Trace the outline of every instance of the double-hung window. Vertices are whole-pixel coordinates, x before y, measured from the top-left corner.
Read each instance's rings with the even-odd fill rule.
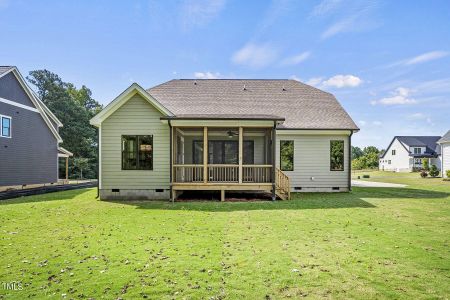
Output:
[[[7,116],[0,115],[0,136],[2,137],[11,138],[11,117]]]
[[[122,135],[122,170],[153,170],[153,135]]]
[[[344,141],[342,140],[331,140],[330,143],[330,170],[333,171],[343,171],[344,169]]]
[[[292,140],[281,140],[280,143],[280,167],[281,171],[294,171],[294,141]]]

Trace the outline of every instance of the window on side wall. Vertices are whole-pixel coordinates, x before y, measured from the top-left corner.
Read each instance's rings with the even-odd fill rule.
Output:
[[[391,153],[392,155],[396,155],[396,150],[392,150]]]
[[[344,141],[342,140],[334,140],[330,141],[330,170],[333,171],[343,171],[344,169]]]
[[[122,170],[153,170],[153,135],[122,135]]]
[[[11,138],[11,117],[7,116],[0,116],[0,136],[2,137]]]
[[[280,167],[281,171],[293,171],[294,169],[294,141],[290,140],[284,140],[280,141]]]

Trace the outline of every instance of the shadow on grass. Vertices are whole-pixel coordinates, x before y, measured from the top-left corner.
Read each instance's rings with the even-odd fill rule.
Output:
[[[449,197],[449,193],[407,188],[355,188],[351,193],[292,193],[292,200],[280,201],[266,201],[236,202],[202,201],[177,202],[173,203],[165,201],[144,201],[116,200],[108,202],[135,206],[140,209],[156,209],[179,210],[185,210],[219,212],[253,210],[277,210],[284,209],[289,210],[312,209],[328,209],[351,208],[375,208],[376,206],[364,200],[371,199],[435,199]]]
[[[312,209],[366,208],[375,208],[376,206],[369,202],[370,199],[382,199],[391,200],[414,199],[426,201],[432,199],[440,199],[449,197],[450,193],[408,188],[386,188],[364,187],[355,187],[351,193],[292,193],[292,200],[278,201],[225,202],[215,201],[200,201],[178,202],[172,203],[166,200],[160,201],[139,201],[125,200],[103,201],[107,203],[113,203],[134,206],[139,209],[191,210],[196,211],[222,212],[233,211],[258,210],[277,210],[284,209],[289,210]],[[68,200],[72,200],[76,201],[77,196],[85,200],[85,196],[90,201],[99,201],[94,198],[96,194],[95,189],[80,189],[26,197],[0,201],[0,205],[9,205],[23,203],[34,203],[47,201]]]
[[[95,190],[95,188],[85,188],[83,189],[76,189],[64,191],[47,193],[29,196],[25,196],[17,198],[8,199],[0,200],[0,205],[20,204],[23,203],[32,203],[52,201],[65,200],[70,200],[80,196],[81,195],[89,192]],[[96,196],[96,191],[95,194]]]

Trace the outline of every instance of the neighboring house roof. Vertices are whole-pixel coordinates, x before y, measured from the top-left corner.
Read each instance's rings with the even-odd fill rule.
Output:
[[[440,155],[440,147],[436,142],[442,137],[438,136],[395,136],[387,148],[386,153],[387,153],[393,142],[397,139],[403,146],[408,152],[410,156],[415,157],[435,157]],[[409,151],[409,147],[426,147],[425,152],[420,154],[415,154]],[[381,158],[385,157],[383,155]]]
[[[284,123],[279,126],[280,129],[337,129],[360,130],[332,94],[294,80],[224,79],[205,79],[201,80],[187,79],[170,80],[147,90],[149,94],[177,117],[191,116],[197,118],[244,118],[250,116],[271,116],[276,119],[285,119]]]
[[[0,77],[7,73],[15,67],[9,66],[0,66]]]
[[[437,141],[438,144],[445,143],[449,143],[450,141],[450,129],[442,138]]]
[[[56,123],[59,128],[62,124],[44,104],[37,96],[31,88],[30,88],[21,74],[15,66],[0,66],[0,77],[4,76],[10,72],[12,72],[36,108],[39,112],[44,121],[47,125],[59,143],[62,143],[62,139],[59,134],[56,128],[55,129],[50,120],[51,118]]]

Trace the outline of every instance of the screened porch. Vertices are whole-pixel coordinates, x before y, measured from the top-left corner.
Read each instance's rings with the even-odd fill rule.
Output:
[[[274,134],[272,128],[234,127],[230,128],[214,127],[172,127],[172,149],[173,153],[172,176],[173,183],[194,184],[229,184],[245,184],[272,183],[274,174],[273,164],[274,160],[272,142]]]

